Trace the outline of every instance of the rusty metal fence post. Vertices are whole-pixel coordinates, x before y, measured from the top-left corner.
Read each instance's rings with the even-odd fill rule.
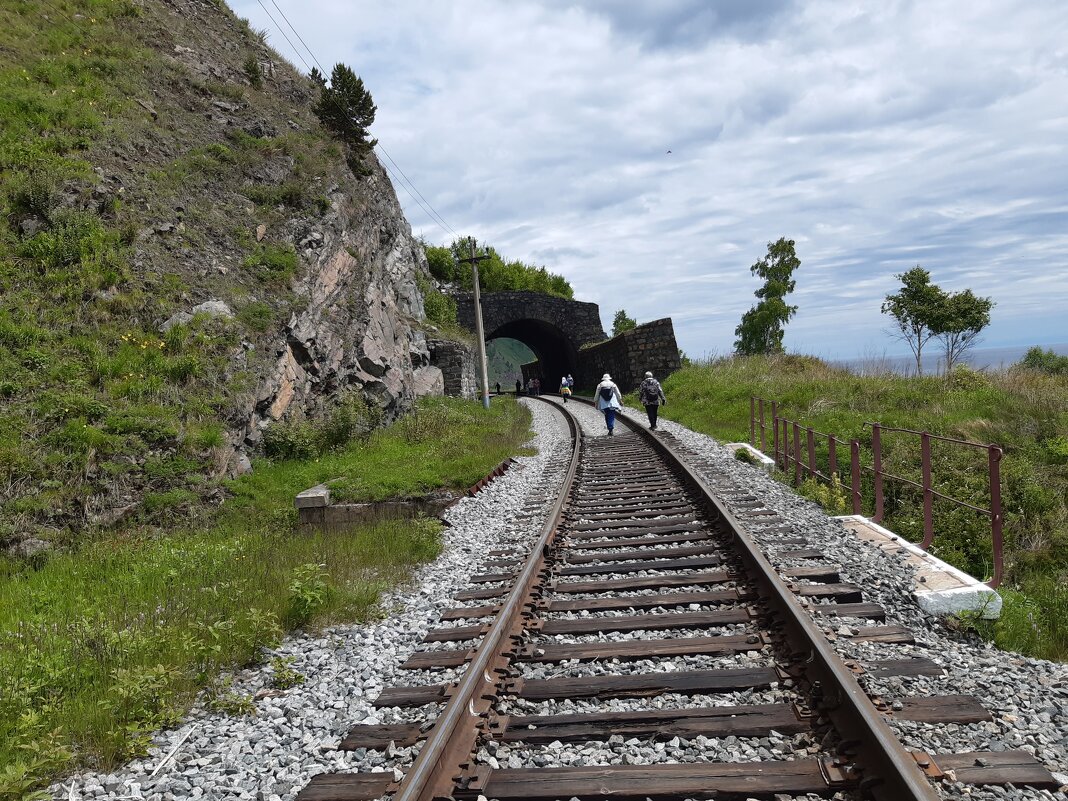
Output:
[[[837,474],[837,465],[836,448],[837,438],[833,436],[830,436],[828,442],[829,471],[828,475],[832,477]]]
[[[994,567],[992,580],[987,584],[995,590],[1001,584],[1003,567],[1003,522],[1001,504],[1000,475],[1000,463],[1003,453],[1000,447],[992,445],[988,449],[988,458],[990,481],[992,538]]]
[[[874,461],[874,477],[875,511],[872,519],[876,522],[882,522],[884,515],[884,497],[881,442],[881,426],[875,422],[872,426],[872,445]]]
[[[807,447],[808,469],[808,474],[810,478],[815,478],[816,471],[814,437],[814,432],[810,426],[807,430]]]
[[[794,471],[794,485],[801,484],[802,469],[800,441],[800,424],[794,421],[793,426],[793,445]]]
[[[923,515],[924,537],[920,547],[925,551],[929,549],[934,539],[932,479],[931,470],[931,440],[928,432],[922,432],[920,436],[921,442],[921,465],[923,504]]]
[[[776,464],[778,464],[779,450],[779,429],[778,406],[777,401],[772,401],[773,435],[773,457]]]
[[[850,441],[851,465],[851,490],[853,514],[858,515],[862,514],[861,477],[860,452],[860,444],[858,440],[854,439]]]
[[[750,398],[750,444],[755,446],[756,442],[755,433],[755,399],[752,395]]]

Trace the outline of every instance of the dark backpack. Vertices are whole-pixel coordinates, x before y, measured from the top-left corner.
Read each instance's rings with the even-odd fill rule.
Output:
[[[613,389],[610,387],[602,387],[599,391],[600,398],[606,402],[610,402],[613,396]]]

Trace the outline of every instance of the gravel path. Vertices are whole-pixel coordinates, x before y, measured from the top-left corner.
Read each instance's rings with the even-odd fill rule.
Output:
[[[518,458],[517,463],[473,498],[465,498],[447,511],[443,555],[417,573],[412,582],[384,598],[385,619],[370,624],[334,627],[312,635],[297,633],[269,654],[293,658],[292,668],[306,677],[304,682],[293,689],[258,700],[254,716],[232,717],[196,707],[182,726],[158,735],[148,756],[133,761],[111,774],[80,774],[50,788],[54,799],[145,799],[149,801],[172,801],[176,799],[246,799],[260,801],[290,801],[315,773],[343,770],[391,770],[409,763],[413,749],[343,752],[333,750],[353,723],[394,723],[423,718],[431,709],[375,709],[371,703],[384,686],[444,682],[455,676],[454,671],[429,672],[397,670],[446,608],[460,605],[451,596],[468,585],[471,575],[493,570],[482,566],[490,550],[528,545],[539,532],[563,475],[570,443],[566,424],[557,412],[539,402],[522,400],[532,410],[537,455]],[[233,691],[252,696],[270,687],[270,667],[262,666],[235,675]],[[178,743],[178,751],[152,778],[151,774]]]
[[[413,582],[385,599],[390,617],[369,625],[336,627],[317,634],[291,636],[275,653],[296,658],[292,667],[307,677],[305,683],[284,693],[257,701],[255,716],[233,718],[196,708],[182,727],[161,734],[151,754],[109,775],[83,774],[52,788],[54,798],[147,799],[154,801],[193,798],[289,801],[315,773],[338,770],[395,770],[408,764],[415,749],[343,752],[332,750],[353,723],[389,723],[420,719],[433,710],[374,709],[370,703],[385,685],[447,682],[455,672],[422,673],[397,670],[445,608],[460,605],[450,597],[480,571],[488,550],[529,543],[540,527],[561,474],[567,427],[550,408],[526,400],[533,412],[538,455],[525,458],[475,498],[463,500],[449,511],[443,556],[420,571]],[[914,723],[892,722],[908,746],[932,751],[1021,749],[1029,751],[1055,772],[1068,773],[1068,665],[1021,658],[956,634],[918,609],[907,593],[912,571],[897,559],[858,541],[814,505],[745,463],[710,438],[663,419],[659,426],[688,449],[690,462],[730,495],[732,485],[762,496],[788,525],[750,528],[775,559],[776,541],[801,535],[842,567],[842,579],[863,585],[866,599],[884,605],[890,622],[905,624],[917,634],[916,646],[891,646],[835,640],[842,653],[865,659],[923,655],[948,669],[942,677],[866,679],[868,689],[889,700],[913,694],[974,693],[994,715],[990,723],[936,728]],[[755,740],[694,738],[660,743],[614,738],[610,741],[527,748],[490,743],[477,754],[478,762],[506,766],[643,763],[802,757],[819,749],[805,735],[777,736]],[[620,664],[583,663],[522,668],[526,677],[556,670],[573,675],[636,669],[674,670],[763,664],[768,654],[752,652],[727,658],[689,658]],[[610,702],[614,709],[675,708],[681,706],[775,702],[787,697],[783,687],[713,696],[666,696]],[[946,799],[1068,799],[1067,793],[942,785],[938,791]],[[583,709],[581,702],[537,703],[512,700],[501,711],[524,714]],[[568,404],[589,436],[606,436],[602,414],[581,403]],[[269,668],[243,672],[235,681],[236,691],[254,694],[270,685]],[[840,631],[871,622],[837,618],[827,630]],[[179,742],[177,753],[152,779],[148,777]],[[624,414],[646,425],[644,412],[629,409]]]

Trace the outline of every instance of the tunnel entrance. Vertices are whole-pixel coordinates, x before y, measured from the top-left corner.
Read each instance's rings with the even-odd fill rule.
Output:
[[[537,357],[525,344],[518,340],[505,337],[499,337],[487,342],[487,372],[491,387],[499,383],[503,391],[514,391],[516,379],[523,382],[522,365],[535,361]]]
[[[543,320],[519,319],[507,322],[492,331],[487,331],[487,341],[491,344],[498,340],[514,340],[523,345],[533,355],[527,359],[536,359],[538,363],[533,373],[540,377],[546,391],[555,391],[562,376],[576,372],[578,361],[577,350],[565,332],[554,325]],[[508,385],[514,389],[515,376],[511,376]],[[501,378],[502,389],[507,383]],[[495,380],[491,375],[490,382],[494,384]]]

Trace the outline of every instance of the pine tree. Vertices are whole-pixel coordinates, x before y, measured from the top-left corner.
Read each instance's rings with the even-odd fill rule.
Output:
[[[362,160],[377,145],[377,140],[369,138],[368,128],[374,121],[377,108],[362,81],[348,66],[339,63],[334,66],[329,85],[321,85],[320,99],[315,108],[315,112],[323,124],[337,135],[349,148],[348,162],[356,174],[369,174]],[[313,80],[319,80],[322,76],[313,76]]]

